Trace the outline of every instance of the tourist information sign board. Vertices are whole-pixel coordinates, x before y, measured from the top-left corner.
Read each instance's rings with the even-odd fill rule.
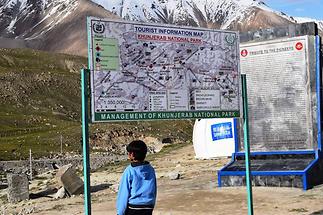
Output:
[[[91,73],[91,113],[93,122],[108,121],[119,121],[169,119],[212,118],[240,117],[240,84],[239,55],[239,37],[237,32],[198,28],[194,28],[155,24],[129,22],[101,19],[88,17],[89,66]]]

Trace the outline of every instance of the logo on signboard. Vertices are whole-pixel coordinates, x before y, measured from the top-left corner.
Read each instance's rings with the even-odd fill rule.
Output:
[[[93,31],[96,33],[104,33],[105,29],[105,26],[101,23],[94,23],[93,26]]]
[[[233,138],[232,123],[230,122],[227,122],[223,123],[215,124],[211,125],[211,129],[212,139],[214,141],[218,140],[225,139]]]
[[[244,57],[246,57],[248,55],[248,51],[245,49],[244,48],[241,52],[241,56]]]
[[[236,40],[236,39],[235,35],[231,34],[229,36],[228,34],[225,38],[225,39],[229,46],[230,45],[234,45],[234,44]]]
[[[295,48],[298,50],[302,50],[303,48],[303,44],[301,42],[297,42],[299,43],[296,43]]]

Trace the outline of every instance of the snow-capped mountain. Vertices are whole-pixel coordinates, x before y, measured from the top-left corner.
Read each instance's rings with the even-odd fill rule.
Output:
[[[78,5],[78,0],[1,0],[0,9],[0,34],[11,37],[26,38],[32,39],[40,36],[54,28],[62,22],[67,16],[75,11]]]
[[[92,0],[101,5],[108,10],[125,19],[139,21],[160,22],[185,25],[208,27],[212,27],[224,29],[247,29],[253,26],[258,27],[264,27],[291,22],[294,22],[293,18],[286,15],[280,12],[274,11],[261,1],[255,0],[111,0],[107,1],[103,0]],[[255,19],[258,19],[259,26],[256,26]],[[259,20],[259,13],[262,14],[263,18]],[[267,18],[271,15],[271,19]]]
[[[87,49],[86,16],[91,16],[111,18],[113,17],[117,19],[121,17],[124,19],[147,22],[165,23],[190,26],[198,26],[210,28],[231,29],[245,31],[276,26],[281,26],[297,22],[294,18],[280,12],[273,10],[261,1],[257,0],[0,0],[0,47],[10,47],[10,42],[16,46],[35,48],[49,51],[62,52],[82,55],[86,55]],[[317,22],[323,29],[323,22]],[[299,23],[302,20],[297,19]]]
[[[87,43],[86,20],[86,16],[111,17],[115,17],[113,14],[102,7],[88,0],[0,0],[0,47],[21,47],[25,47],[43,50],[81,55],[87,55]]]

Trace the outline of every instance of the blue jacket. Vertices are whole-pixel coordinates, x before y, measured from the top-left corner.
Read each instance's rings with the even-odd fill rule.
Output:
[[[154,207],[156,201],[157,189],[155,172],[153,167],[146,161],[142,163],[133,163],[128,166],[124,171],[119,185],[119,189],[117,199],[117,215],[124,215],[128,204],[142,206],[149,206]]]

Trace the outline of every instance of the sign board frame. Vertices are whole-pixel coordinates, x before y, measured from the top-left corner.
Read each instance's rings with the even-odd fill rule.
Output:
[[[170,25],[150,24],[88,17],[88,52],[91,81],[91,114],[92,122],[180,119],[213,118],[225,118],[240,117],[240,102],[241,104],[239,37],[238,32],[202,28],[182,27]]]
[[[119,121],[169,119],[204,118],[235,118],[240,117],[240,103],[243,102],[243,112],[245,132],[246,162],[246,170],[248,197],[248,214],[253,215],[252,190],[251,186],[248,141],[248,114],[245,75],[240,75],[239,32],[213,30],[201,28],[191,28],[166,25],[142,24],[111,20],[104,20],[87,16],[88,41],[88,55],[89,69],[81,71],[82,95],[82,130],[84,162],[84,187],[85,193],[84,198],[85,202],[84,206],[85,214],[90,215],[91,211],[90,176],[88,126],[87,93],[87,83],[86,74],[90,72],[91,101],[92,100],[91,108],[92,122],[106,122],[111,120],[108,116],[116,115],[114,120]],[[166,30],[166,35],[159,36],[148,34],[144,34],[143,39],[156,40],[150,38],[157,38],[168,41],[184,44],[188,41],[192,44],[199,43],[203,43],[203,39],[191,37],[189,31],[194,31],[193,36],[200,37],[206,32],[209,33],[208,37],[217,38],[217,43],[210,43],[208,47],[195,46],[195,50],[189,52],[186,50],[189,57],[183,59],[186,60],[201,50],[208,49],[212,52],[214,48],[213,45],[217,48],[222,49],[222,53],[218,52],[218,58],[208,58],[209,62],[198,61],[209,54],[204,54],[202,58],[197,58],[191,62],[192,66],[200,65],[204,66],[204,70],[198,70],[203,79],[196,78],[197,82],[202,83],[202,88],[196,88],[192,91],[195,97],[194,102],[194,108],[186,108],[191,106],[191,91],[187,89],[172,86],[167,88],[166,94],[173,97],[174,102],[171,104],[179,109],[171,110],[168,109],[172,107],[167,100],[167,108],[161,108],[161,114],[160,109],[146,112],[138,111],[143,109],[136,107],[137,111],[132,110],[133,118],[125,108],[122,112],[110,112],[105,110],[105,119],[100,118],[96,118],[96,114],[102,116],[102,110],[99,114],[95,110],[95,96],[100,97],[96,93],[95,82],[97,81],[95,71],[99,71],[106,69],[113,70],[117,69],[117,65],[125,63],[120,57],[118,61],[116,54],[120,48],[116,43],[115,38],[105,40],[103,35],[98,36],[94,39],[92,30],[95,29],[97,33],[102,34],[105,30],[105,26],[101,22],[117,22],[122,25],[145,25],[149,29]],[[189,103],[185,106],[181,102],[186,90]],[[196,110],[197,100],[197,93],[201,101],[202,109]],[[113,51],[107,51],[102,54],[100,45],[111,48]],[[99,82],[105,81],[106,78],[111,79],[110,73],[103,73],[103,77]],[[177,32],[178,35],[168,37],[168,33],[167,28],[171,32]],[[222,62],[228,62],[221,58],[231,59],[231,65],[227,65]],[[164,53],[177,52],[176,46]],[[223,47],[224,40],[231,45],[231,48],[227,47]],[[176,56],[177,61],[181,65],[186,62],[182,60]],[[92,22],[94,20],[101,25],[95,27]],[[185,69],[196,75],[189,66]],[[156,95],[163,90],[158,89],[154,89]],[[225,103],[221,98],[225,98],[227,104],[222,107],[222,102]],[[123,71],[131,77],[134,73]],[[156,116],[164,114],[165,117],[154,117],[154,112]],[[94,50],[94,40],[98,42]],[[109,59],[108,63],[102,64],[100,63]],[[235,46],[235,52],[229,51]],[[173,71],[177,66],[173,62]],[[115,91],[122,90],[122,88],[116,88]],[[112,89],[114,86],[110,86],[106,89]],[[207,73],[212,69],[214,73]],[[140,76],[135,76],[137,81]],[[164,103],[160,100],[159,105]],[[229,103],[234,104],[231,108]],[[217,66],[220,61],[220,68]],[[118,83],[123,83],[124,79]],[[240,76],[242,83],[240,85]],[[221,107],[217,110],[215,107]],[[132,53],[128,53],[130,57]],[[152,117],[148,117],[150,113]]]
[[[315,111],[317,108],[317,101],[316,90],[317,84],[315,80],[316,73],[315,68],[315,36],[299,36],[290,38],[283,38],[267,41],[257,42],[253,42],[241,44],[241,71],[247,74],[248,82],[249,112],[252,113],[250,117],[250,136],[251,144],[250,146],[252,151],[269,151],[304,150],[310,150],[316,147],[317,143],[316,139],[317,133],[313,126],[317,124]]]

